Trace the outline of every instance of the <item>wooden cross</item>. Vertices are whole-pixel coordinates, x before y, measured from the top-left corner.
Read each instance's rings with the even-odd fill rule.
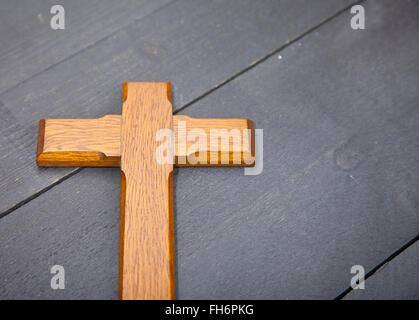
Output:
[[[171,94],[170,83],[158,82],[127,82],[123,84],[122,104],[122,115],[107,115],[98,119],[40,119],[37,152],[37,166],[66,166],[121,167],[120,248],[119,269],[119,299],[175,299],[173,194],[172,177],[174,164],[178,166],[254,166],[254,133],[252,121],[245,119],[198,119],[180,115],[172,116]],[[163,140],[158,137],[162,130],[173,129],[174,147],[170,147],[170,133]],[[238,132],[242,133],[239,148],[233,142]],[[169,146],[165,152],[159,152],[165,143]],[[159,156],[174,161],[157,161]],[[218,133],[214,140],[214,132]]]

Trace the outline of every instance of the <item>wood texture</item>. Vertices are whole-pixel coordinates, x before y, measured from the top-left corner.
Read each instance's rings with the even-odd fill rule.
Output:
[[[119,275],[119,298],[126,300],[161,299],[175,299],[173,191],[173,161],[183,166],[198,165],[203,162],[212,166],[229,165],[242,165],[249,166],[254,164],[254,133],[252,121],[245,119],[194,119],[187,116],[172,116],[171,91],[169,83],[145,82],[127,82],[123,84],[122,97],[123,101],[122,116],[108,115],[98,119],[40,119],[37,149],[37,166],[121,166],[120,244]],[[163,163],[156,158],[160,142],[156,141],[160,129],[172,130],[175,151],[170,162]],[[204,136],[205,148],[195,155],[197,163],[189,161],[189,149],[200,135]],[[195,132],[194,139],[189,139],[188,135]],[[233,142],[239,142],[239,149]]]
[[[0,66],[0,74],[7,74],[7,77],[0,77],[0,92],[3,92],[34,76],[38,75],[50,67],[64,61],[68,58],[85,50],[99,41],[107,38],[119,30],[125,28],[131,24],[142,19],[168,4],[172,0],[139,0],[135,1],[129,0],[120,0],[116,2],[112,0],[64,0],[59,3],[65,8],[65,31],[53,30],[50,26],[50,21],[52,17],[50,10],[54,3],[41,0],[19,0],[18,4],[5,1],[1,2],[0,19],[0,57],[2,62]]]
[[[228,113],[241,112],[254,121],[255,127],[264,129],[264,169],[260,175],[252,177],[238,175],[234,168],[177,170],[175,194],[178,251],[177,260],[179,299],[333,299],[350,285],[351,267],[356,264],[362,264],[367,272],[419,233],[419,180],[415,173],[419,171],[419,90],[419,42],[415,41],[419,27],[419,2],[378,1],[363,2],[369,23],[365,30],[354,31],[350,26],[351,15],[349,10],[278,53],[183,111],[193,117],[206,117],[212,107],[211,115],[216,117],[227,112],[220,103],[230,106]],[[212,275],[203,277],[201,269]],[[405,277],[415,279],[407,273]]]
[[[44,18],[49,17],[49,7],[42,1],[25,1],[19,1],[19,11],[13,3],[7,4],[8,10],[0,10],[0,61],[0,78],[3,84],[0,96],[0,142],[2,158],[0,162],[0,214],[8,212],[42,190],[73,173],[74,168],[57,168],[47,171],[34,167],[36,138],[40,118],[98,118],[107,114],[120,114],[121,83],[129,79],[156,81],[169,80],[175,84],[173,95],[173,111],[180,109],[257,61],[351,4],[356,0],[300,0],[235,1],[180,0],[169,3],[160,1],[95,1],[81,5],[83,1],[64,0],[60,2],[67,10],[67,30],[50,30],[47,19],[38,29],[32,27],[37,23],[37,14],[45,11]],[[220,106],[223,111],[216,115],[209,111],[207,116],[221,118],[240,118],[243,114],[230,112],[230,104],[235,104],[234,99]],[[31,31],[38,31],[36,38]]]
[[[365,289],[352,290],[343,298],[346,300],[419,300],[419,240],[395,258],[385,265],[365,281]]]
[[[172,129],[172,109],[169,83],[142,83],[129,82],[124,84],[123,93],[124,98],[122,110],[121,145],[121,198],[119,284],[119,298],[124,300],[155,299],[175,299],[174,242],[172,180],[173,164],[157,162],[155,157],[157,145],[156,138],[158,130],[166,128]]]
[[[418,3],[414,1],[368,0],[363,3],[367,16],[367,30],[351,30],[349,10],[279,52],[281,59],[275,55],[181,111],[193,117],[250,117],[258,128],[264,128],[265,153],[263,174],[254,177],[242,176],[242,168],[175,168],[174,180],[177,287],[177,299],[251,299],[334,298],[349,285],[351,265],[360,264],[369,270],[418,233],[418,153],[418,51]],[[260,53],[280,46],[305,26],[315,24],[315,17],[323,19],[339,5],[339,1],[307,1],[304,12],[299,1],[281,1],[277,10],[270,1],[233,2],[187,2],[181,0],[154,15],[54,67],[1,95],[1,203],[2,211],[35,193],[35,197],[0,220],[1,299],[117,299],[119,214],[120,171],[113,168],[94,168],[83,170],[66,180],[73,168],[36,168],[34,152],[39,119],[43,117],[68,118],[93,118],[109,113],[120,113],[120,79],[170,79],[176,82],[174,108],[181,107],[255,59]],[[69,281],[65,290],[51,290],[49,268],[54,264],[64,264]],[[395,271],[393,279],[401,273],[404,281],[415,283],[411,273],[417,265]],[[147,44],[165,44],[156,57],[147,54]],[[242,7],[253,5],[245,21],[238,18],[245,13]],[[11,73],[3,73],[5,81]]]
[[[38,144],[36,161],[38,166],[63,166],[120,167],[121,115],[107,115],[102,118],[96,119],[41,119],[39,125]],[[173,120],[174,144],[175,165],[180,166],[218,166],[225,165],[250,166],[254,165],[254,131],[252,121],[247,119],[203,119],[193,118],[183,115],[174,115]],[[187,140],[187,135],[201,129],[206,142],[197,158],[198,163],[189,163],[191,146],[196,143],[197,139]],[[240,150],[233,146],[235,132],[241,134],[237,137],[241,140]],[[211,140],[211,130],[219,130],[219,136]],[[215,164],[211,159],[216,159]]]
[[[121,116],[113,115],[107,115],[98,119],[82,119],[78,120],[70,119],[41,119],[39,123],[39,127],[36,162],[38,166],[69,166],[120,167]]]

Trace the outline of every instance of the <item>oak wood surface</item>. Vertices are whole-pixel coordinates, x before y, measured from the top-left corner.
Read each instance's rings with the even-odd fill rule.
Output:
[[[37,157],[37,166],[69,166],[120,167],[121,148],[120,144],[121,134],[121,115],[107,115],[98,119],[40,119],[39,127]],[[174,115],[173,120],[174,146],[175,165],[180,166],[218,166],[225,165],[250,166],[254,165],[254,131],[252,121],[247,119],[202,119],[189,117],[185,115]],[[201,130],[204,135],[205,141],[196,163],[190,163],[191,148],[199,138],[187,139],[188,134]],[[235,148],[234,143],[235,133],[239,133],[240,149]],[[211,130],[219,130],[219,135],[211,140]],[[212,162],[211,158],[218,160]]]
[[[124,82],[122,91],[123,107],[122,116],[108,115],[98,119],[40,119],[37,149],[37,166],[67,166],[71,165],[100,166],[121,166],[120,242],[119,257],[119,299],[174,299],[175,295],[173,192],[173,161],[182,166],[190,165],[197,166],[203,161],[213,166],[232,165],[253,165],[255,148],[253,123],[246,119],[196,119],[183,115],[172,117],[171,92],[170,83],[146,82]],[[169,153],[166,163],[159,159],[157,151],[159,146],[158,133],[161,129],[168,130],[173,138],[175,153]],[[193,160],[189,160],[191,147],[200,136],[197,143],[204,150],[193,149]],[[194,134],[193,139],[188,138],[190,134]]]
[[[157,163],[155,156],[155,151],[157,144],[155,137],[158,130],[165,128],[172,129],[172,109],[169,83],[141,83],[129,82],[124,84],[124,98],[122,110],[121,143],[121,200],[119,282],[119,299],[175,299],[174,246],[172,179],[173,164],[167,163]]]

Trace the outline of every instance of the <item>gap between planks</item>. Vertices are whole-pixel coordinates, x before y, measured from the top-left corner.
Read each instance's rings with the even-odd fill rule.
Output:
[[[184,104],[184,105],[173,111],[173,115],[191,106],[216,90],[224,86],[268,59],[303,38],[342,14],[353,6],[366,1],[367,0],[358,0],[343,8],[307,30],[278,48],[270,52],[251,63],[240,71],[234,74],[230,77],[222,81],[192,100]],[[6,210],[0,213],[0,219],[33,200],[42,194],[53,188],[56,185],[64,181],[82,171],[83,168],[79,167],[73,171],[44,188],[23,200]],[[113,33],[112,34],[101,39],[81,50],[71,55],[72,57],[82,52],[88,48],[100,42],[107,37],[111,36]],[[174,0],[150,13],[151,14],[177,1],[178,0]],[[35,76],[34,75],[20,82],[14,88],[19,86]],[[138,20],[136,19],[128,25],[120,28],[114,32],[116,32],[125,28]],[[57,65],[62,62],[66,61],[69,57],[68,57],[53,65]],[[37,74],[40,74],[53,66],[50,66]],[[12,89],[10,88],[0,94],[0,95]]]
[[[403,245],[403,246],[396,250],[390,255],[380,263],[378,264],[365,274],[364,282],[365,282],[377,272],[379,271],[393,260],[403,252],[416,243],[419,239],[419,234],[412,239]],[[342,299],[355,289],[351,288],[353,287],[348,287],[333,300],[340,300]]]

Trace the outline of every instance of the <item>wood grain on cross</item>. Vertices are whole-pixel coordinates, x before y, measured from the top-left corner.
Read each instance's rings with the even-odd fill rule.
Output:
[[[161,82],[128,82],[123,84],[123,100],[122,115],[108,115],[98,119],[40,119],[37,152],[37,166],[76,166],[121,167],[121,202],[119,280],[119,299],[175,299],[174,244],[173,207],[173,189],[172,182],[173,166],[254,166],[254,135],[252,121],[245,119],[198,119],[180,115],[172,115],[170,84]],[[166,149],[174,153],[165,154],[171,161],[158,161],[158,152],[166,142],[170,147],[170,136],[164,141],[158,138],[160,129],[170,129],[173,133],[173,148]],[[239,148],[234,141],[238,134],[240,141]]]

